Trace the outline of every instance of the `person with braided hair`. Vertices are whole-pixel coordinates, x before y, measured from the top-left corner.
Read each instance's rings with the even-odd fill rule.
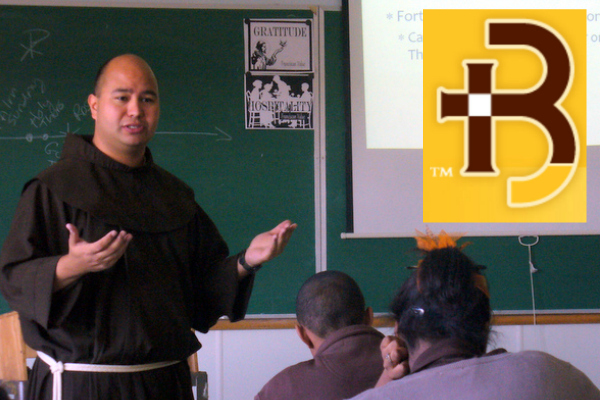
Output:
[[[462,252],[462,247],[457,247],[455,238],[442,231],[438,237],[428,232],[417,237],[418,248],[423,251],[424,257],[397,293],[391,305],[396,324],[396,337],[385,338],[381,347],[385,370],[376,388],[366,391],[354,398],[355,400],[428,399],[460,400],[469,399],[501,400],[512,399],[545,400],[600,400],[600,392],[585,374],[570,364],[541,351],[522,351],[514,354],[500,348],[486,353],[490,334],[491,313],[490,298],[487,282],[482,272],[485,267],[478,265]],[[408,365],[397,359],[398,349],[408,348]]]

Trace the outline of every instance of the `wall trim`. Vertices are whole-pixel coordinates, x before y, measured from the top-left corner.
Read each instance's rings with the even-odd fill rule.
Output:
[[[254,317],[233,323],[228,320],[222,319],[210,330],[245,330],[268,329],[294,329],[296,322],[296,318],[292,317],[282,318],[260,318]],[[568,324],[600,324],[600,313],[582,313],[572,314],[559,313],[555,314],[536,314],[537,325]],[[524,314],[512,315],[503,314],[492,316],[492,325],[534,325],[534,318],[533,314]],[[373,326],[378,328],[393,327],[394,323],[393,318],[385,316],[375,316]]]

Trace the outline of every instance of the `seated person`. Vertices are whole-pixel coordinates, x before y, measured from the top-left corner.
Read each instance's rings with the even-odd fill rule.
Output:
[[[451,400],[476,399],[495,400],[504,399],[551,400],[600,400],[600,392],[585,374],[570,364],[541,351],[524,351],[512,354],[501,348],[485,354],[490,332],[491,309],[486,279],[481,273],[482,267],[477,265],[458,248],[454,239],[442,232],[439,237],[429,234],[417,239],[420,249],[424,250],[425,256],[398,292],[391,306],[396,322],[397,335],[407,344],[409,356],[408,362],[410,373],[400,378],[408,370],[395,371],[396,355],[392,350],[398,346],[398,341],[386,339],[387,347],[381,347],[388,379],[401,378],[360,394],[355,400],[411,399],[438,399]]]
[[[309,348],[314,358],[286,368],[269,381],[256,396],[254,400],[276,400],[313,399],[324,400],[347,399],[369,388],[374,387],[383,370],[380,347],[383,335],[371,327],[373,316],[371,307],[365,308],[364,298],[357,284],[350,276],[338,271],[326,271],[315,274],[304,283],[297,296],[296,303],[297,324],[296,330],[300,338]]]

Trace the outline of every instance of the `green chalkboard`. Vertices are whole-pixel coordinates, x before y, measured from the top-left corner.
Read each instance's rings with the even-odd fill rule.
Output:
[[[85,104],[97,66],[116,53],[135,52],[148,60],[159,79],[162,105],[159,132],[196,132],[179,135],[157,134],[151,145],[156,161],[194,187],[198,201],[215,221],[234,252],[244,247],[255,234],[269,228],[287,217],[301,224],[285,253],[259,273],[249,311],[253,314],[293,314],[294,298],[302,282],[315,271],[314,131],[244,130],[244,50],[243,31],[245,18],[312,18],[310,11],[274,10],[123,9],[101,8],[19,7],[0,7],[0,242],[4,241],[23,182],[57,159],[65,131],[88,133],[93,125]],[[325,11],[325,106],[327,222],[326,242],[327,268],[345,271],[356,278],[376,312],[386,312],[394,292],[408,275],[406,268],[418,260],[413,239],[340,239],[340,234],[346,231],[346,157],[344,24],[342,12]],[[540,270],[533,276],[537,310],[600,310],[600,236],[541,236],[538,244],[532,248],[534,265]],[[487,265],[493,308],[500,311],[532,311],[527,248],[520,245],[516,237],[465,238],[473,243],[464,251],[480,263]],[[26,99],[30,108],[22,107],[17,121],[9,125],[6,104],[14,95],[13,108]],[[45,119],[46,125],[36,128],[29,119]],[[9,308],[0,298],[0,314]],[[40,97],[41,82],[46,89]]]
[[[343,270],[356,278],[365,293],[367,301],[377,312],[386,312],[393,294],[410,273],[405,267],[416,264],[419,254],[414,252],[415,240],[409,239],[341,239],[340,234],[347,231],[346,212],[351,205],[346,203],[346,178],[348,171],[346,161],[347,130],[344,109],[347,95],[343,65],[346,56],[344,52],[344,18],[341,12],[327,12],[325,20],[326,33],[325,46],[327,79],[325,88],[327,109],[327,200],[328,218],[327,247],[327,264],[329,269]],[[600,310],[600,236],[541,236],[538,244],[532,247],[533,262],[538,271],[534,275],[534,286],[536,310]],[[463,239],[473,243],[465,249],[466,253],[478,262],[487,266],[486,275],[489,280],[493,310],[531,312],[532,304],[528,250],[520,244],[517,237],[476,237]]]
[[[286,218],[298,223],[299,227],[285,253],[262,270],[256,282],[249,310],[253,314],[282,314],[294,312],[294,296],[302,282],[315,271],[314,134],[313,130],[245,130],[245,55],[244,40],[245,18],[313,18],[309,10],[160,9],[0,6],[0,243],[4,242],[23,184],[38,172],[58,160],[65,132],[91,134],[93,127],[87,101],[97,69],[106,60],[121,53],[135,53],[147,60],[158,78],[161,98],[161,117],[157,133],[150,146],[157,163],[181,178],[195,190],[197,200],[215,222],[234,253],[245,248],[254,235],[269,229]],[[0,298],[0,313],[9,310],[6,302]]]

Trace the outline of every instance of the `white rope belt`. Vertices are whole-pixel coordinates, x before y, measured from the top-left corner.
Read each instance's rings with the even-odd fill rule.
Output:
[[[53,375],[53,400],[61,400],[62,396],[62,373],[65,371],[88,372],[109,373],[130,373],[147,371],[162,368],[176,364],[182,361],[167,361],[148,364],[132,365],[111,365],[93,364],[71,363],[63,363],[55,360],[43,352],[37,351],[38,357],[48,365]]]

